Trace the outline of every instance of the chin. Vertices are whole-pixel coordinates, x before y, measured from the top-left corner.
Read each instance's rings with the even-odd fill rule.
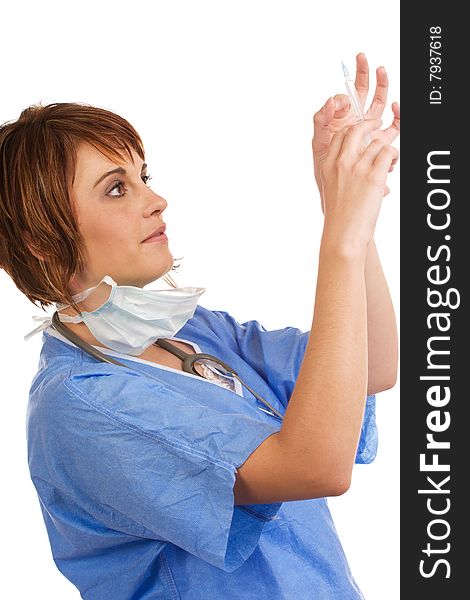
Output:
[[[148,275],[145,279],[145,283],[143,283],[143,286],[147,285],[162,278],[167,274],[171,274],[171,269],[174,263],[173,259],[168,265],[164,267],[157,270],[156,269]]]

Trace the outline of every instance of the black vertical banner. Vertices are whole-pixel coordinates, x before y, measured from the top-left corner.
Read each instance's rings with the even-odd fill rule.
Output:
[[[405,600],[418,598],[447,600],[468,597],[467,579],[470,571],[466,544],[470,507],[466,490],[470,481],[470,435],[468,409],[470,398],[464,382],[470,371],[468,280],[470,275],[470,193],[466,182],[470,169],[468,54],[469,29],[460,4],[451,1],[439,2],[432,1],[420,4],[402,3],[401,8],[401,166],[401,315],[400,322],[401,465],[401,598]]]

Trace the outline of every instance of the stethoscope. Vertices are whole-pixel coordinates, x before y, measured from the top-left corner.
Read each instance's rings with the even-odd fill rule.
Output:
[[[207,379],[196,370],[196,363],[206,364],[207,363],[216,363],[219,374],[226,375],[221,372],[220,366],[229,374],[234,377],[254,395],[257,399],[268,407],[271,415],[277,417],[282,421],[283,415],[256,393],[253,389],[243,382],[236,372],[223,361],[212,355],[205,353],[199,353],[189,354],[178,348],[165,339],[157,339],[155,344],[181,359],[183,371],[200,377],[204,379]],[[57,311],[52,315],[52,326],[67,339],[85,352],[99,361],[113,364],[127,368],[129,367],[110,357],[101,352],[96,348],[89,344],[65,326],[60,320]]]

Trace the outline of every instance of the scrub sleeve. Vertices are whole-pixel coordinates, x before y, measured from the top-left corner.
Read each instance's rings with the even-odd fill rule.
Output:
[[[290,326],[276,330],[267,330],[256,320],[252,320],[239,324],[232,315],[225,311],[211,311],[210,319],[216,317],[224,327],[214,327],[215,330],[225,329],[236,342],[236,351],[276,392],[276,396],[286,409],[294,388],[303,359],[311,331],[303,332],[295,327]],[[371,394],[366,399],[362,427],[355,460],[355,464],[370,464],[376,458],[378,446],[378,431],[376,421],[376,394]]]
[[[60,438],[61,448],[51,449],[52,454],[68,457],[61,465],[62,485],[75,487],[82,503],[95,519],[110,528],[133,535],[171,543],[227,572],[232,572],[248,558],[255,548],[266,522],[274,518],[282,503],[235,506],[233,490],[236,470],[267,437],[280,429],[281,422],[258,419],[241,412],[239,403],[234,403],[232,393],[221,388],[217,394],[229,394],[230,402],[221,402],[219,410],[203,405],[174,389],[170,395],[168,388],[129,369],[103,363],[92,367],[92,372],[86,374],[86,366],[66,379],[65,388],[74,406],[73,420],[65,402],[62,416],[60,405],[56,405],[51,427],[62,427]],[[105,383],[112,376],[112,386]]]

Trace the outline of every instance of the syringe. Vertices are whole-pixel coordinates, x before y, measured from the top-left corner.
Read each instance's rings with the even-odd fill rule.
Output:
[[[346,66],[342,60],[342,68],[345,79],[345,84],[349,99],[355,115],[356,122],[364,121],[364,116],[358,96],[354,81],[350,78],[349,72]],[[369,136],[366,133],[365,139],[367,146],[370,142]]]

